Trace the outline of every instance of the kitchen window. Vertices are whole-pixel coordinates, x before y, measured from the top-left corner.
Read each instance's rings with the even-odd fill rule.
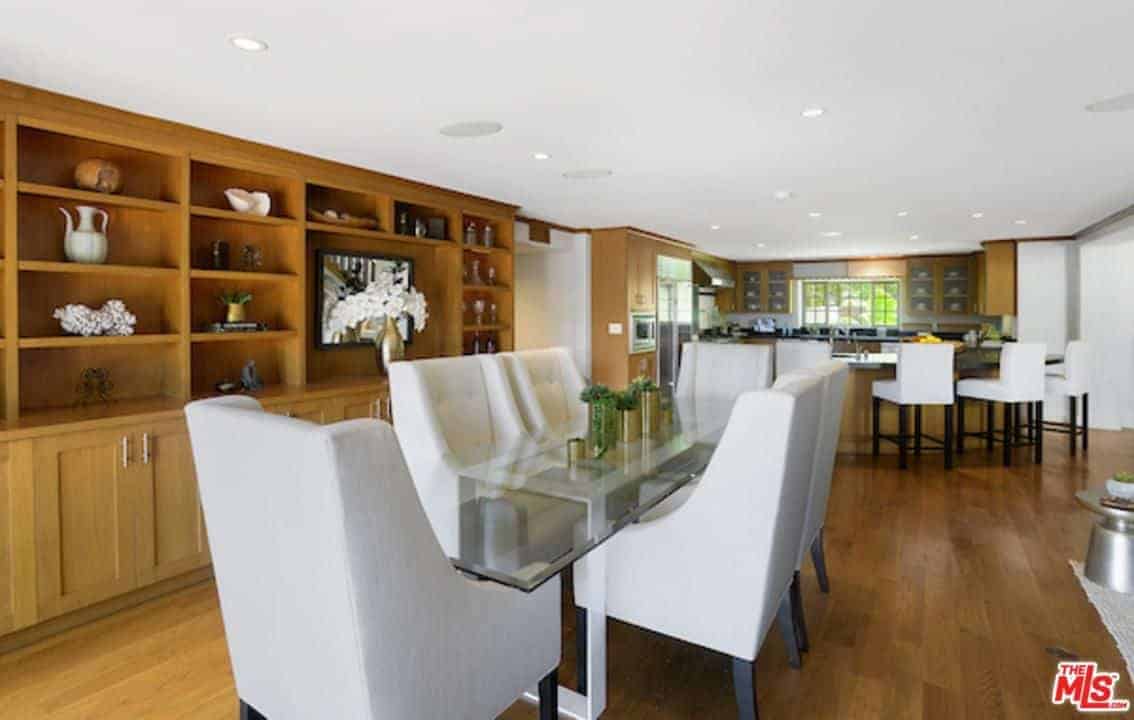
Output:
[[[806,280],[802,281],[803,307],[803,322],[804,326],[895,327],[899,325],[900,282],[894,279],[868,281],[858,280]]]

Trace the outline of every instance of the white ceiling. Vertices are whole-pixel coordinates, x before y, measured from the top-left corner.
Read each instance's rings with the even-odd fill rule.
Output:
[[[514,0],[309,4],[278,0],[263,8],[236,2],[206,6],[6,0],[0,8],[0,77],[522,205],[526,214],[575,226],[635,225],[684,239],[732,258],[834,256],[974,249],[981,239],[1069,234],[1134,201],[1134,113],[1091,114],[1085,104],[1134,90],[1133,6],[1129,0],[952,0],[804,0],[685,2],[582,0],[571,4]],[[456,140],[439,135],[439,126],[462,120],[499,120],[505,131],[489,138]],[[243,31],[269,42],[271,51],[256,56],[233,50],[224,39]],[[566,181],[564,170],[611,167],[612,178]],[[828,109],[824,118],[804,121],[799,111],[814,104]],[[787,202],[771,198],[777,188],[795,193]],[[535,162],[534,151],[549,152],[553,159]]]

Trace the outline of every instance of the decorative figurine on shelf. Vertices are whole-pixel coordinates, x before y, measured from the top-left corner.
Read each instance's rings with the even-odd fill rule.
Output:
[[[480,333],[475,331],[474,334],[471,349],[471,354],[476,355],[481,354],[482,350],[481,344]]]
[[[110,403],[110,395],[115,387],[109,378],[109,371],[104,368],[86,368],[81,371],[79,383],[76,387],[77,399],[74,405],[82,407],[95,402]]]
[[[485,352],[488,354],[495,354],[497,350],[493,334],[488,334],[485,344]]]
[[[489,248],[494,247],[494,230],[492,225],[485,224],[482,233],[482,243],[484,247]]]
[[[487,284],[493,287],[496,283],[496,271],[494,267],[490,266],[486,270],[487,278]]]
[[[213,241],[211,248],[212,252],[212,268],[215,270],[227,270],[229,266],[230,251],[228,242],[222,240]]]
[[[472,305],[474,316],[474,324],[479,326],[484,324],[483,323],[485,308],[485,300],[479,298],[474,300]]]
[[[418,238],[423,238],[427,236],[427,224],[421,219],[419,218],[414,220],[414,236]]]
[[[120,168],[114,163],[108,160],[99,158],[92,158],[80,162],[74,169],[74,181],[77,188],[106,194],[115,194],[121,189],[122,175]]]
[[[271,208],[271,197],[268,193],[260,191],[250,191],[239,188],[229,188],[223,192],[231,208],[239,213],[261,216],[267,216]]]
[[[100,309],[94,310],[82,304],[70,304],[55,309],[52,316],[60,322],[61,329],[68,334],[86,336],[126,336],[134,334],[134,327],[137,320],[136,316],[128,311],[123,301],[118,299],[110,299]]]
[[[70,213],[63,207],[58,208],[66,219],[64,243],[64,252],[67,259],[72,262],[91,264],[100,264],[105,262],[108,250],[106,234],[109,220],[109,214],[104,209],[82,205],[76,207],[79,219],[76,227]],[[95,214],[101,215],[101,229],[95,230],[94,219]]]
[[[397,230],[397,234],[404,235],[410,235],[410,225],[408,212],[403,211],[398,214],[396,230]]]
[[[254,359],[250,361],[241,369],[241,385],[247,391],[256,391],[261,390],[264,386],[263,380],[258,373]]]
[[[218,296],[218,301],[222,304],[226,306],[226,323],[239,323],[244,322],[246,317],[245,306],[253,299],[253,295],[246,291],[225,291]]]
[[[257,271],[263,266],[263,253],[260,247],[252,244],[242,246],[240,264],[243,271]]]
[[[404,358],[404,342],[398,322],[408,317],[408,332],[424,330],[429,316],[425,296],[415,288],[400,280],[392,270],[386,269],[379,272],[376,278],[363,291],[351,295],[339,301],[330,311],[328,323],[333,333],[344,334],[349,328],[357,331],[365,324],[384,317],[384,327],[375,338],[376,356],[379,372],[385,375],[391,363]]]
[[[470,221],[465,228],[464,241],[465,245],[475,245],[477,240],[477,234],[475,225]]]
[[[480,271],[480,261],[474,258],[471,262],[471,269],[468,280],[471,285],[483,285],[483,280]]]
[[[498,318],[498,309],[496,303],[491,303],[488,307],[488,323],[492,325],[497,324]]]

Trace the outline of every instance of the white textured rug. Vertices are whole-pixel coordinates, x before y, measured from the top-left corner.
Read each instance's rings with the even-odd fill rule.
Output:
[[[1088,598],[1098,611],[1104,624],[1114,639],[1127,665],[1128,678],[1134,678],[1134,594],[1123,594],[1097,584],[1085,577],[1083,573],[1083,562],[1070,561],[1073,571],[1084,589]]]

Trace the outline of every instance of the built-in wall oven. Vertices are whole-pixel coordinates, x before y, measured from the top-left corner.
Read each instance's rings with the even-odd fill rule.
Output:
[[[657,344],[657,317],[655,312],[631,312],[630,317],[630,353],[636,353],[656,350]]]

